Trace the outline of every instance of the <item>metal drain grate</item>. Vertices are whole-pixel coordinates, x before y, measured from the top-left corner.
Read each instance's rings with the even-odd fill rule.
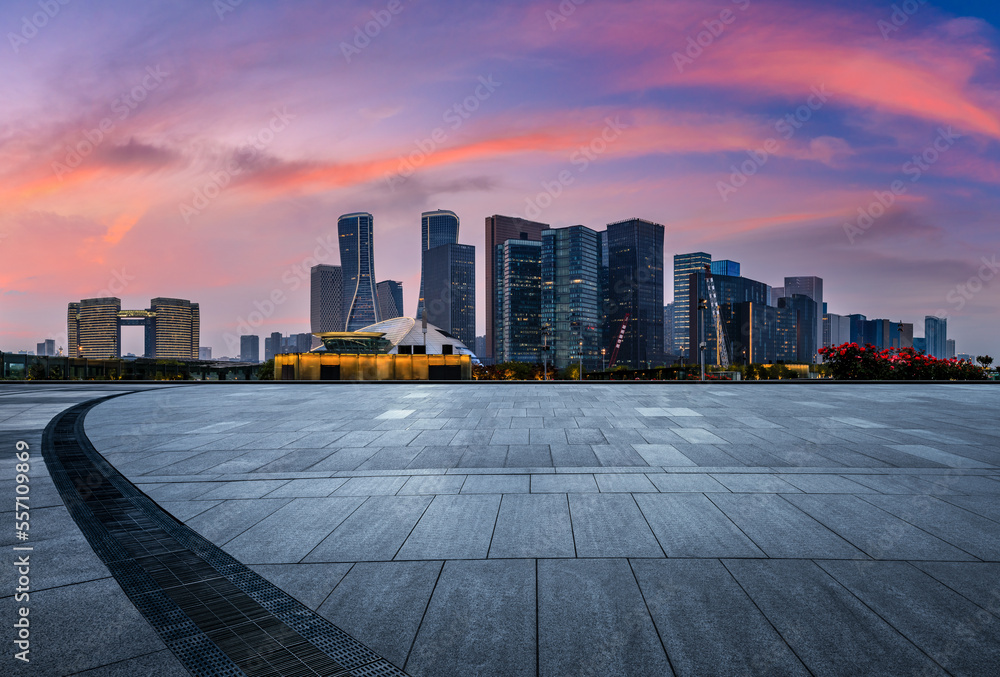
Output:
[[[405,677],[406,674],[163,511],[98,454],[83,431],[85,413],[108,397],[75,406],[50,422],[43,435],[43,454],[54,482],[76,523],[126,594],[190,673],[201,676],[296,677],[335,677],[350,675],[361,677]]]

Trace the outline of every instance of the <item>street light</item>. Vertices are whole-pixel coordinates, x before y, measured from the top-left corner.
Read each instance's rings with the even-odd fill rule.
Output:
[[[542,349],[543,363],[543,380],[547,380],[547,357],[549,350],[548,339],[551,334],[550,326],[547,324],[542,328],[543,345]]]
[[[602,347],[601,349],[602,359],[602,372],[607,370],[606,369],[606,348]]]

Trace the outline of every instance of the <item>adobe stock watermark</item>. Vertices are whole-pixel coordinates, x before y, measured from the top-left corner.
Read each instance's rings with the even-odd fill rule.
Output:
[[[527,198],[523,218],[534,219],[540,216],[542,212],[553,204],[556,199],[562,195],[566,188],[574,183],[577,176],[583,174],[597,158],[606,152],[611,144],[616,141],[629,126],[621,122],[620,117],[605,117],[605,128],[587,144],[579,147],[569,158],[570,163],[576,168],[576,175],[569,169],[562,169],[552,181],[544,181],[540,184],[544,190],[532,198]]]
[[[372,20],[366,22],[362,25],[354,26],[354,36],[351,42],[344,41],[340,42],[340,49],[347,63],[351,63],[352,59],[359,54],[392,23],[394,17],[400,14],[404,8],[402,0],[389,0],[384,9],[371,11]]]
[[[81,139],[74,144],[65,146],[66,154],[61,162],[57,161],[52,163],[52,168],[57,178],[62,181],[64,177],[82,165],[85,160],[109,137],[118,124],[126,120],[148,97],[151,92],[159,88],[170,73],[166,72],[159,65],[146,67],[146,73],[138,84],[111,101],[110,108],[115,117],[109,116],[105,117],[93,128],[84,130],[80,133]]]
[[[238,7],[242,5],[244,0],[213,0],[212,5],[216,12],[220,22],[224,20],[226,15],[235,11]]]
[[[239,354],[240,346],[240,335],[250,335],[275,313],[288,299],[288,293],[295,293],[301,286],[309,284],[312,267],[329,262],[334,252],[339,252],[339,238],[337,234],[326,234],[316,238],[316,245],[311,255],[286,269],[280,277],[283,286],[275,286],[266,298],[253,301],[254,310],[250,311],[246,317],[240,316],[236,318],[237,334],[225,333],[223,337],[229,352]]]
[[[875,191],[873,194],[875,198],[869,205],[857,208],[858,216],[852,221],[845,222],[842,226],[850,244],[854,244],[856,238],[867,232],[908,189],[903,180],[897,179],[890,184],[888,191]],[[931,167],[940,160],[941,155],[954,146],[955,142],[964,136],[954,131],[950,125],[947,129],[939,127],[936,139],[920,153],[915,155],[901,166],[901,172],[910,178],[911,183],[918,182]]]
[[[136,276],[128,274],[124,267],[120,270],[114,270],[106,288],[99,291],[95,297],[100,298],[119,297],[129,285],[130,282],[136,280]]]
[[[701,23],[705,28],[694,35],[687,38],[687,45],[683,52],[676,51],[672,54],[672,58],[679,73],[683,73],[687,66],[693,65],[695,61],[725,33],[727,26],[734,24],[738,16],[732,9],[726,8],[719,13],[717,18],[706,19]],[[750,5],[750,0],[732,0],[733,4],[741,11],[746,11]]]
[[[885,19],[879,19],[876,24],[884,40],[888,40],[892,33],[899,31],[909,21],[910,17],[917,13],[923,5],[927,4],[928,0],[904,0],[903,2],[891,5],[891,13],[887,22]]]
[[[780,150],[782,143],[772,137],[765,140],[762,148],[745,151],[749,158],[738,165],[731,165],[732,173],[728,181],[717,181],[717,188],[723,202],[728,202],[730,196],[746,185],[750,177],[756,175],[772,156]],[[790,140],[801,127],[810,120],[815,112],[822,108],[831,97],[824,84],[810,88],[812,93],[807,99],[805,103],[775,122],[774,127],[784,141]]]
[[[575,13],[577,7],[585,3],[588,0],[562,0],[557,7],[558,11],[546,10],[545,17],[552,31],[556,31],[560,23],[566,22],[571,15]]]
[[[7,37],[15,54],[19,54],[21,47],[26,45],[61,12],[62,7],[68,5],[71,0],[38,0],[37,5],[41,10],[30,15],[23,16],[19,32],[8,32]]]
[[[268,124],[255,133],[248,136],[244,145],[237,149],[234,157],[230,158],[223,168],[209,173],[207,182],[194,190],[191,203],[179,203],[179,211],[185,223],[189,223],[192,218],[201,214],[232,182],[234,178],[246,171],[247,165],[253,162],[275,139],[277,134],[285,130],[290,122],[296,118],[282,107],[282,110],[273,109],[274,115]]]
[[[946,301],[957,311],[961,311],[973,297],[983,290],[997,276],[1000,266],[997,261],[997,253],[990,258],[983,256],[981,260],[982,264],[978,269],[975,275],[971,276],[965,283],[957,285],[945,295]]]
[[[492,75],[479,77],[479,82],[472,94],[444,111],[442,120],[448,127],[436,127],[426,138],[414,140],[415,150],[399,157],[399,165],[395,172],[386,172],[384,178],[387,186],[393,191],[415,173],[439,147],[447,141],[450,132],[457,131],[496,91],[503,83],[496,80]]]

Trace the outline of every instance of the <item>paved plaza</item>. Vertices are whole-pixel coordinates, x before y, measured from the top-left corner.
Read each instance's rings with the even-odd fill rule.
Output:
[[[16,674],[185,675],[190,668],[126,594],[72,517],[41,460],[42,430],[58,413],[79,403],[122,392],[87,412],[82,430],[97,452],[153,503],[233,561],[250,569],[394,666],[415,677],[483,675],[983,675],[1000,673],[1000,392],[993,384],[890,385],[800,384],[222,384],[164,386],[0,386],[1,488],[14,495],[14,443],[26,439],[32,448],[32,666],[3,657]],[[1,595],[4,623],[15,617],[14,574],[7,573]],[[3,545],[14,546],[12,512],[3,512]]]

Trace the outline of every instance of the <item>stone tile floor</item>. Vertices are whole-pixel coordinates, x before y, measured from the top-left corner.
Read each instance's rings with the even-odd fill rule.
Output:
[[[86,417],[86,434],[110,462],[167,511],[412,675],[990,674],[1000,672],[1000,391],[993,385],[676,384],[467,384],[227,384],[184,386],[140,392],[99,405]],[[36,465],[39,661],[64,673],[100,668],[107,674],[140,674],[151,659],[178,668],[96,558]],[[35,440],[55,412],[104,393],[103,389],[44,389],[0,386],[0,444],[12,448],[14,438]],[[56,618],[62,606],[93,623],[107,617],[97,637],[69,636],[57,642]],[[0,486],[13,492],[13,465],[4,453]]]

